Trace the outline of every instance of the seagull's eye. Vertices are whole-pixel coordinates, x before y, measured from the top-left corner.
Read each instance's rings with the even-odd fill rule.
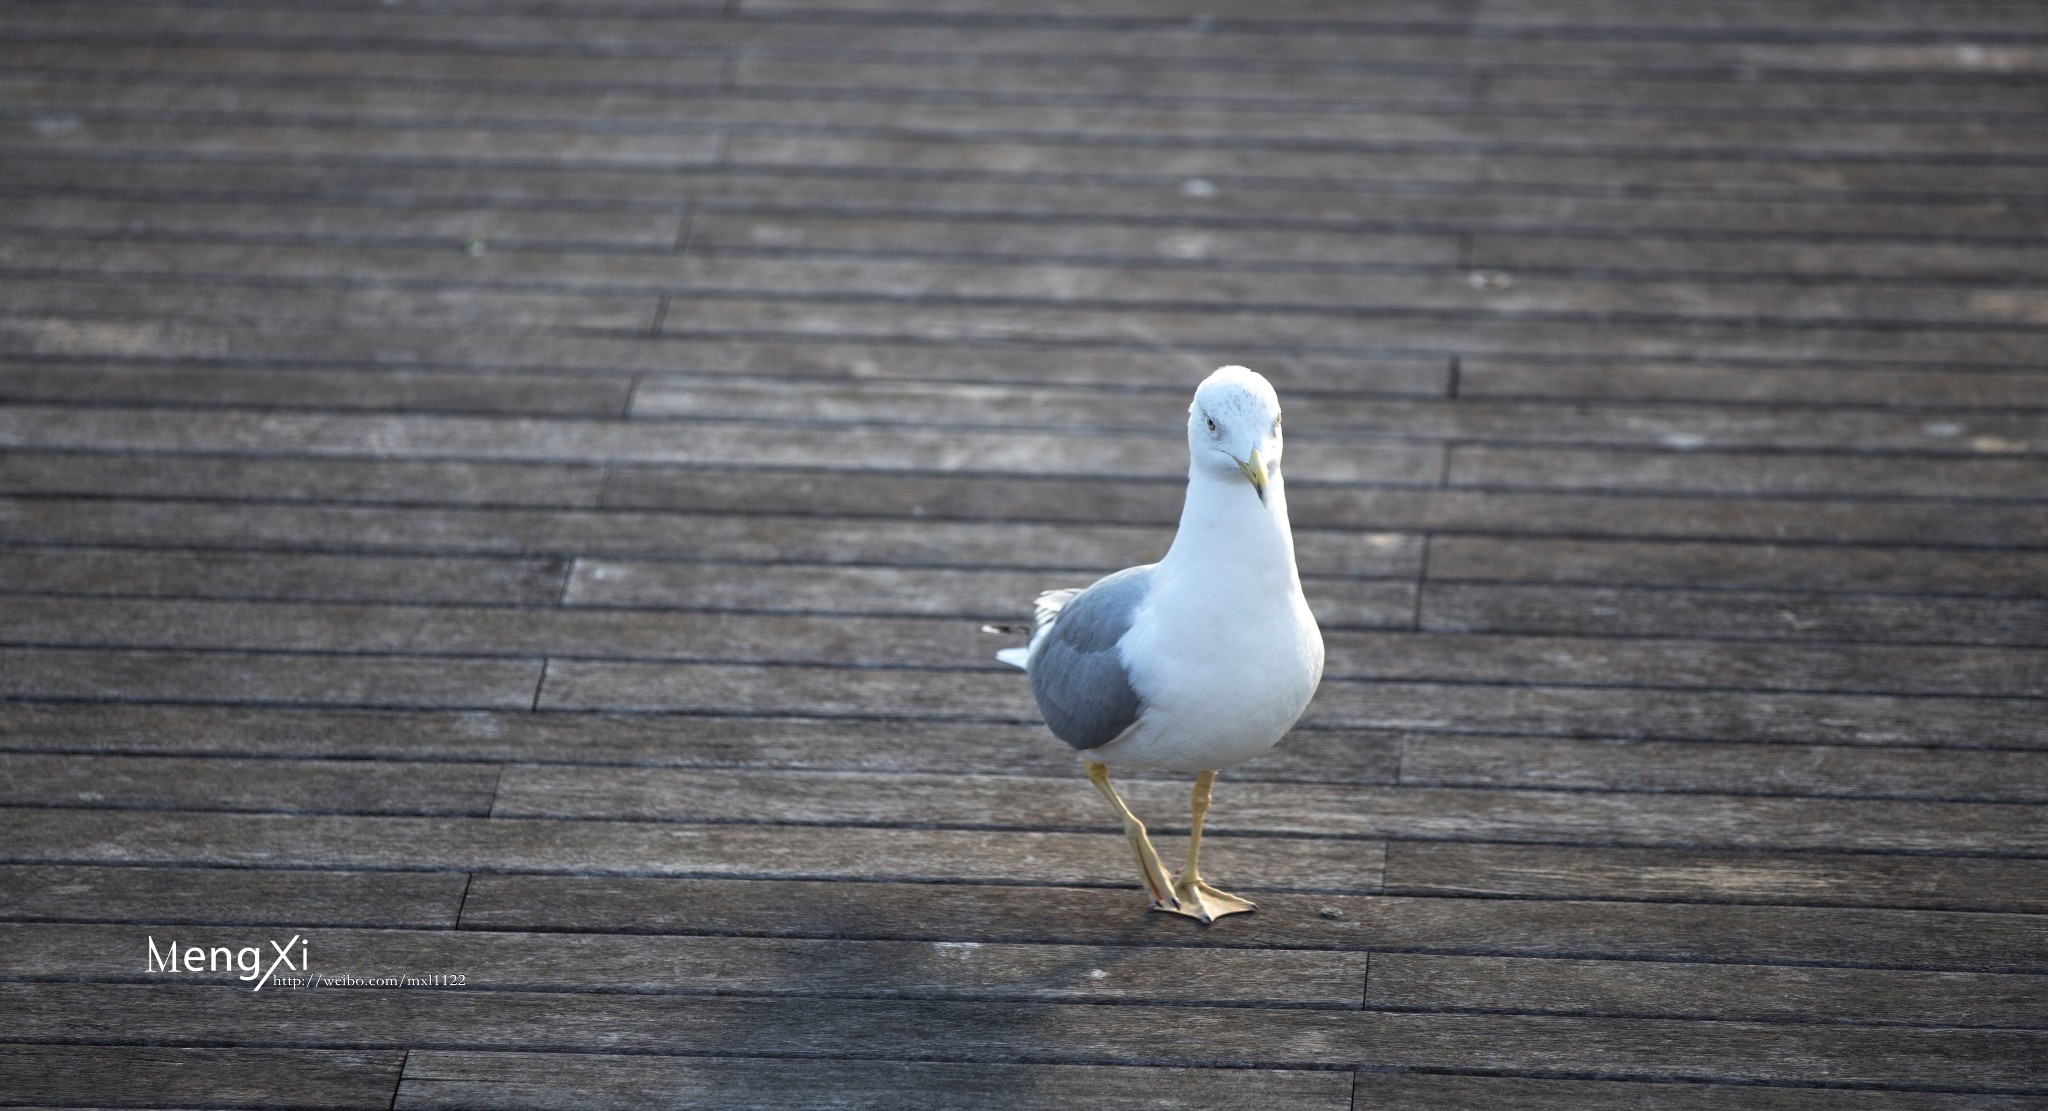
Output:
[[[1209,432],[1214,433],[1217,431],[1217,424],[1213,418],[1206,418],[1206,424]]]

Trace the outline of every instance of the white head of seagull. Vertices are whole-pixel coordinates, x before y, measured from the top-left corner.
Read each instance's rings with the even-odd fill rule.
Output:
[[[1005,650],[997,657],[1028,671],[1033,693],[1051,732],[1082,752],[1091,781],[1117,809],[1156,908],[1207,920],[1253,908],[1249,902],[1209,887],[1196,870],[1202,827],[1215,772],[1270,750],[1303,713],[1321,677],[1324,646],[1297,577],[1281,464],[1280,402],[1266,379],[1242,367],[1226,365],[1198,387],[1188,415],[1189,479],[1180,522],[1170,549],[1158,563],[1117,571],[1085,589],[1051,590],[1039,596],[1030,646]],[[1189,863],[1178,878],[1168,878],[1140,823],[1117,796],[1108,779],[1110,766],[1196,773]]]
[[[1265,500],[1271,474],[1279,470],[1282,446],[1280,402],[1268,380],[1244,367],[1232,365],[1219,368],[1198,387],[1189,411],[1188,431],[1191,457],[1191,480],[1205,475],[1229,478],[1234,472],[1250,482],[1261,501]]]

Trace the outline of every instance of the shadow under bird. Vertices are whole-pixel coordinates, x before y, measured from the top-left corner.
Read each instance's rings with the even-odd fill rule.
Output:
[[[1030,644],[997,653],[997,658],[1026,670],[1035,699],[1051,732],[1082,752],[1090,781],[1116,809],[1155,908],[1206,921],[1255,908],[1252,902],[1209,886],[1198,873],[1198,855],[1216,773],[1268,751],[1294,726],[1318,686],[1324,664],[1323,640],[1301,590],[1285,495],[1280,401],[1266,378],[1243,367],[1225,366],[1200,383],[1188,412],[1189,480],[1177,532],[1167,554],[1156,563],[1121,570],[1084,589],[1052,590],[1038,596]],[[1110,784],[1110,768],[1165,770],[1196,774],[1187,862],[1177,877],[1169,877],[1144,829]]]

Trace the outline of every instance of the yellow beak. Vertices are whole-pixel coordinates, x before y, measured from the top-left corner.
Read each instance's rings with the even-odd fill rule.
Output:
[[[1255,447],[1247,460],[1239,460],[1238,464],[1242,472],[1254,488],[1263,504],[1265,499],[1268,482],[1268,475],[1259,451]]]

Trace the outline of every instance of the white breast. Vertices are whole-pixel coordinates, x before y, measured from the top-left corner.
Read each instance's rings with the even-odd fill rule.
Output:
[[[1300,591],[1289,550],[1284,554],[1263,552],[1254,544],[1213,550],[1216,558],[1161,562],[1154,591],[1118,648],[1145,707],[1137,724],[1123,736],[1089,754],[1114,767],[1144,767],[1186,772],[1223,769],[1268,751],[1299,719],[1320,681],[1324,657],[1321,635]]]

